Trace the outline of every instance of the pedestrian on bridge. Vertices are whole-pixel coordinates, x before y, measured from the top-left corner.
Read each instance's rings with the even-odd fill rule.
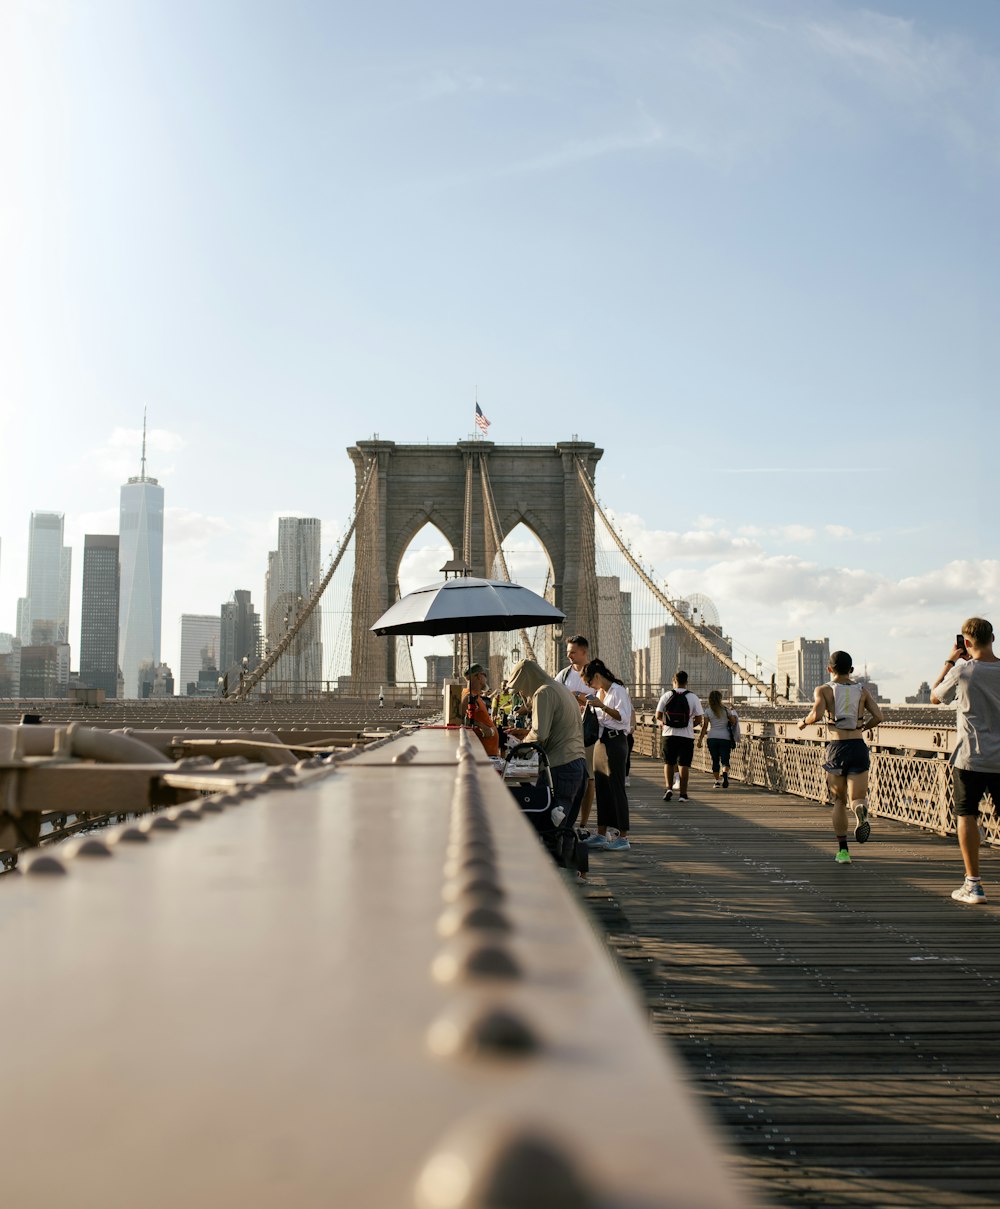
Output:
[[[565,811],[564,825],[569,830],[575,826],[588,781],[580,711],[572,693],[541,669],[537,662],[525,659],[515,665],[508,682],[511,689],[530,701],[532,714],[531,730],[515,728],[508,731],[520,741],[537,743],[545,752],[549,762],[554,802]]]
[[[588,638],[582,635],[574,635],[567,640],[566,655],[570,665],[558,672],[555,678],[576,696],[581,713],[585,714],[588,708],[587,701],[591,692],[583,677],[584,669],[591,658]],[[595,727],[593,734],[585,733],[585,757],[588,774],[588,782],[580,811],[579,824],[581,828],[587,828],[595,796],[595,776],[594,765],[597,731]]]
[[[596,834],[583,841],[592,849],[629,850],[629,807],[625,782],[628,753],[627,735],[632,723],[632,704],[623,682],[614,675],[600,659],[593,659],[584,668],[583,678],[589,689],[588,704],[599,712],[600,730],[594,761],[598,826]]]
[[[678,774],[678,803],[688,803],[688,780],[695,749],[695,728],[700,718],[700,734],[703,739],[707,729],[707,722],[699,696],[687,689],[688,673],[678,669],[673,678],[673,688],[662,695],[657,705],[655,718],[662,725],[661,752],[664,764],[665,791],[662,799],[669,802],[673,796],[674,775]]]
[[[732,748],[738,734],[739,720],[735,712],[727,708],[723,703],[721,690],[712,690],[709,694],[708,705],[705,716],[709,726],[707,740],[714,778],[714,788],[729,789],[729,768]],[[700,748],[706,739],[704,731],[696,744]]]
[[[995,811],[1000,809],[1000,660],[993,652],[994,634],[992,625],[985,619],[974,617],[964,623],[959,636],[932,688],[931,704],[955,704],[957,708],[957,741],[952,757],[956,824],[965,870],[964,884],[951,893],[954,900],[974,905],[987,902],[979,867],[979,811],[984,794],[989,793]]]
[[[883,717],[868,687],[851,679],[854,670],[852,658],[846,651],[834,651],[827,666],[832,681],[815,689],[813,709],[798,725],[800,730],[829,716],[828,728],[834,736],[827,744],[824,768],[833,805],[832,824],[838,842],[837,863],[848,864],[852,861],[847,840],[848,820],[848,797],[856,821],[854,836],[858,843],[866,843],[871,831],[867,801],[867,792],[870,762],[869,750],[863,736],[866,730],[870,733]]]

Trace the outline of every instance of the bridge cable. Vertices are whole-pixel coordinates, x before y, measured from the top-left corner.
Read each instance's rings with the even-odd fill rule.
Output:
[[[502,545],[498,515],[485,459],[480,456],[480,471],[486,515],[491,529],[494,544],[504,579],[508,583],[512,582]],[[537,658],[533,644],[526,629],[522,627],[519,632],[525,649],[525,657],[537,663]]]
[[[335,557],[328,570],[279,643],[256,669],[246,677],[236,690],[227,694],[227,700],[244,701],[261,681],[273,668],[292,643],[314,610],[340,563],[358,523],[359,517],[370,487],[376,476],[377,458],[371,458],[365,480],[355,506],[354,514],[349,527],[341,541]]]
[[[720,651],[683,615],[647,574],[610,521],[597,499],[593,484],[580,457],[576,456],[577,473],[590,502],[622,554],[646,586],[682,629],[720,663],[747,685],[774,700],[775,686],[760,679]]]

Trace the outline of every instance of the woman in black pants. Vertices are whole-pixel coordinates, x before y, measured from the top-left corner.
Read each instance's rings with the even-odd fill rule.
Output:
[[[598,658],[587,664],[583,672],[583,679],[593,691],[589,701],[599,713],[601,724],[594,765],[598,825],[597,834],[584,841],[590,849],[628,850],[629,812],[625,781],[628,752],[627,736],[632,724],[632,706],[626,687]]]

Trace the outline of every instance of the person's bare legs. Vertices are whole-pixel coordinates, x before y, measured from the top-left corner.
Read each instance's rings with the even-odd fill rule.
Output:
[[[679,768],[679,796],[687,797],[688,781],[690,770],[690,766],[681,765]]]
[[[832,802],[832,825],[836,837],[846,836],[848,819],[847,812],[848,779],[843,776],[828,774],[828,786]]]
[[[869,776],[869,772],[866,771],[862,773],[849,775],[847,779],[848,784],[850,801],[852,806],[856,803],[862,801],[866,801]]]
[[[979,857],[980,846],[979,829],[979,820],[977,815],[962,815],[957,817],[957,833],[965,868],[965,873],[968,878],[978,878],[980,874]]]

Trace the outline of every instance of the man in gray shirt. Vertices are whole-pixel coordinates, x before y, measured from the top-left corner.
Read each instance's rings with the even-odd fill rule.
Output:
[[[994,635],[992,625],[982,618],[970,618],[963,624],[960,636],[932,687],[931,703],[937,704],[955,703],[957,708],[956,745],[952,758],[955,807],[958,837],[965,867],[964,885],[951,893],[955,900],[970,904],[985,903],[986,899],[979,872],[979,840],[978,819],[980,804],[985,794],[989,794],[996,809],[1000,809],[1000,659],[993,652]]]

